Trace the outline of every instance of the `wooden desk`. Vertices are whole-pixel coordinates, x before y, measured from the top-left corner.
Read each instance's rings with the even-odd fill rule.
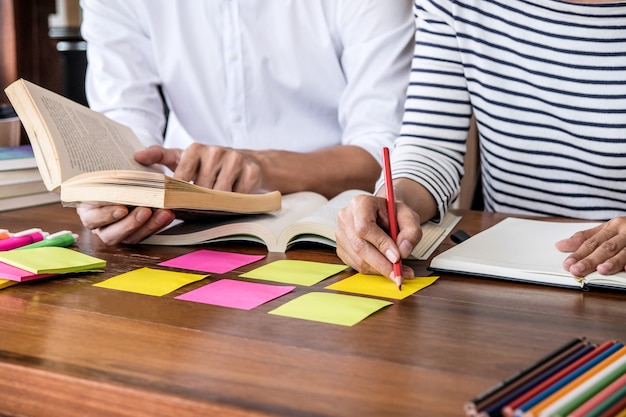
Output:
[[[379,312],[351,328],[268,315],[268,311],[297,296],[347,276],[347,271],[312,288],[299,287],[293,293],[248,312],[176,300],[172,297],[192,289],[192,285],[165,297],[153,297],[99,288],[91,285],[117,274],[163,261],[199,247],[106,247],[80,226],[74,210],[53,205],[0,214],[0,226],[14,230],[38,226],[52,232],[66,228],[80,233],[79,250],[108,260],[106,272],[20,284],[0,291],[0,415],[41,416],[309,416],[422,416],[431,417],[462,416],[463,403],[577,335],[599,342],[614,338],[626,342],[626,294],[615,292],[591,292],[445,275],[430,287]],[[332,250],[308,248],[270,255],[265,262],[283,258],[338,262]],[[472,233],[495,223],[502,216],[472,212],[465,215],[459,226]],[[221,246],[225,249],[249,253],[265,253],[261,247]],[[232,277],[258,266],[258,262],[224,276]],[[424,272],[426,263],[417,261],[418,274]]]

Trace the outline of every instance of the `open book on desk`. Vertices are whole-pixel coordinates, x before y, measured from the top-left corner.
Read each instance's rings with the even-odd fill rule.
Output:
[[[264,214],[231,217],[209,216],[198,216],[191,220],[176,220],[173,226],[167,228],[145,239],[142,243],[158,245],[191,245],[224,241],[251,241],[265,245],[269,252],[284,252],[293,245],[300,242],[316,243],[336,247],[335,234],[337,226],[337,213],[356,196],[367,192],[360,190],[348,190],[329,200],[317,193],[305,191],[282,196],[282,207],[280,211]],[[427,223],[423,225],[423,239],[413,252],[413,258],[426,259],[447,235],[460,218],[449,213],[440,224]]]
[[[248,194],[213,190],[167,176],[156,166],[148,167],[135,162],[133,155],[144,147],[131,129],[89,108],[27,81],[21,79],[14,82],[5,90],[29,137],[40,174],[48,191],[60,191],[60,199],[67,204],[82,202],[98,202],[159,208],[182,209],[236,213],[255,213],[272,211],[280,208],[280,193]]]
[[[547,285],[582,288],[592,286],[626,289],[626,273],[622,272],[607,276],[595,272],[583,278],[574,277],[561,266],[568,253],[560,252],[555,246],[555,242],[569,237],[576,232],[591,228],[601,223],[583,222],[558,222],[543,220],[534,220],[509,217],[436,256],[431,262],[430,269],[439,272],[448,272],[511,280],[517,280]]]

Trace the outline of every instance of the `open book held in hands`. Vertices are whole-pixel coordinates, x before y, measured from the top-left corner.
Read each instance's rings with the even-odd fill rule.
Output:
[[[226,217],[206,217],[183,221],[177,220],[175,224],[145,239],[142,243],[160,245],[187,245],[234,240],[255,242],[265,245],[269,252],[284,252],[293,245],[300,242],[316,243],[332,247],[336,246],[335,233],[337,226],[337,216],[339,211],[348,204],[356,195],[369,193],[361,190],[347,190],[329,200],[317,193],[306,191],[283,195],[282,210],[270,213],[246,216]],[[461,217],[448,213],[440,224],[428,223],[422,225],[423,237],[412,253],[412,259],[426,259],[446,236]]]
[[[583,278],[573,276],[562,267],[563,262],[569,254],[560,251],[554,246],[557,241],[570,237],[576,232],[592,228],[600,224],[596,222],[559,222],[544,220],[535,220],[509,217],[434,257],[429,268],[439,272],[448,272],[511,280],[517,280],[548,285],[583,288],[590,286],[617,288],[626,290],[626,271],[611,275],[605,275],[595,272]]]
[[[160,208],[238,213],[262,213],[280,209],[281,195],[278,191],[262,194],[247,194],[214,190],[198,186],[166,175],[156,166],[148,167],[134,161],[133,155],[144,147],[130,128],[84,106],[25,80],[20,79],[12,83],[5,90],[29,137],[38,167],[46,187],[50,191],[60,192],[60,199],[67,204],[83,202],[99,202]]]

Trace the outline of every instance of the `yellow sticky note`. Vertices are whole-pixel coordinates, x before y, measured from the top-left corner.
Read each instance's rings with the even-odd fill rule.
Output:
[[[2,289],[19,283],[20,282],[12,280],[4,279],[0,279],[0,289]]]
[[[269,314],[277,315],[346,326],[352,326],[384,307],[393,304],[388,301],[356,296],[340,294],[315,292],[311,292],[292,300],[269,312]]]
[[[405,279],[402,285],[402,289],[398,290],[397,286],[390,280],[386,277],[379,275],[367,275],[358,273],[324,288],[328,289],[387,298],[398,299],[403,299],[416,292],[434,283],[438,278],[437,276],[429,277],[418,277],[410,279]]]
[[[241,277],[272,281],[307,286],[313,285],[348,268],[348,265],[323,263],[310,261],[292,260],[278,260],[262,266],[239,276]]]
[[[82,253],[72,249],[61,247],[39,247],[37,248],[0,252],[0,261],[35,274],[57,274],[98,270],[106,266],[106,261]]]
[[[156,296],[162,296],[188,284],[198,281],[206,277],[208,275],[195,274],[178,272],[148,268],[142,268],[118,275],[99,283],[93,286]]]

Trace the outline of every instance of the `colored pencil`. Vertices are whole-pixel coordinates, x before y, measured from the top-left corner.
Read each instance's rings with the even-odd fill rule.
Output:
[[[626,386],[623,386],[614,393],[607,398],[604,401],[591,411],[584,416],[586,417],[612,417],[622,410],[626,407]]]
[[[393,184],[391,170],[391,166],[389,148],[385,147],[383,149],[383,160],[384,176],[386,195],[389,223],[389,228],[390,236],[397,244],[397,239],[399,231],[398,226]],[[402,262],[400,258],[393,264],[394,277],[399,290],[401,290],[402,280]]]
[[[591,345],[585,344],[578,346],[574,346],[572,350],[563,353],[536,370],[536,372],[529,374],[530,377],[524,380],[522,384],[517,387],[503,396],[499,396],[497,400],[478,412],[480,417],[501,417],[504,406],[528,390],[551,376],[594,349]]]
[[[538,404],[527,412],[527,415],[532,416],[539,416],[543,415],[546,409],[556,409],[552,406],[556,403],[560,403],[562,398],[567,397],[571,391],[578,390],[578,387],[590,380],[610,366],[622,357],[623,357],[626,352],[626,347],[621,347],[619,350],[608,357],[594,367],[577,378]]]
[[[623,397],[618,403],[614,405],[602,415],[600,416],[603,417],[626,417],[626,397]]]
[[[608,366],[581,384],[541,413],[539,417],[564,417],[568,415],[581,405],[599,392],[626,372],[626,356],[622,355],[619,359]]]
[[[518,405],[508,407],[517,407],[514,414],[518,416],[531,409],[542,401],[603,361],[624,346],[620,343],[616,343],[608,341],[578,360],[525,394],[519,397],[514,403]],[[523,402],[519,402],[520,398]],[[529,393],[533,395],[528,396]]]
[[[529,374],[534,373],[536,370],[563,353],[575,347],[581,346],[586,342],[584,338],[574,338],[553,351],[536,361],[532,364],[498,383],[477,396],[466,404],[464,408],[467,417],[474,416],[477,414],[477,410],[483,408],[493,401],[497,394],[509,392],[520,385],[525,381],[529,379]]]
[[[626,397],[626,373],[619,377],[619,378],[571,413],[569,417],[596,417],[600,416],[614,405],[619,402],[619,400]]]

